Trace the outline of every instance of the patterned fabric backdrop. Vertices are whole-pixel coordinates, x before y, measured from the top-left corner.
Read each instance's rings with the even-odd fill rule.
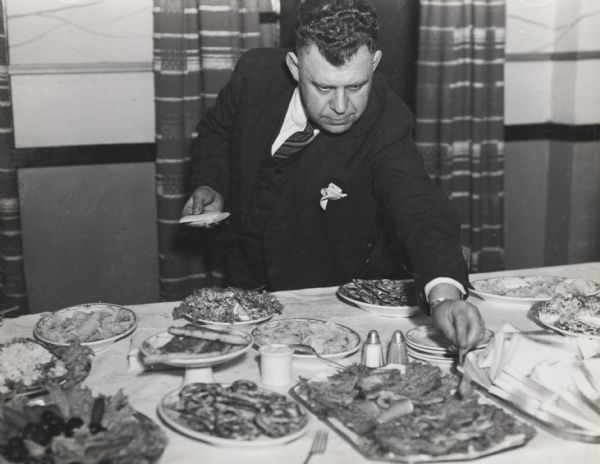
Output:
[[[14,147],[14,141],[10,87],[8,68],[9,61],[6,28],[6,6],[4,0],[0,0],[0,131],[0,315],[17,315],[27,313],[27,305],[22,250],[18,196],[17,173],[15,168],[11,165],[10,154]]]
[[[416,139],[431,175],[447,193],[461,216],[463,245],[471,247],[471,271],[489,271],[503,268],[504,245],[503,220],[504,149],[503,138],[504,122],[503,85],[505,21],[505,0],[421,0],[416,115]]]
[[[189,174],[189,147],[195,135],[195,127],[206,109],[213,105],[218,92],[227,81],[241,53],[245,50],[259,46],[259,20],[257,0],[154,0],[154,59],[157,157],[156,172],[159,248],[160,291],[162,300],[179,300],[200,287],[222,284],[222,274],[200,242],[194,230],[180,227],[178,221],[182,208],[190,193]]]

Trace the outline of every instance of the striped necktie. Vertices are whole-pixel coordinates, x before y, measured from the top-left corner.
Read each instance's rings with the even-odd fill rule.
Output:
[[[273,159],[285,159],[296,153],[312,140],[314,132],[313,127],[308,120],[304,131],[298,131],[294,133],[289,137],[283,143],[276,151],[273,155]]]

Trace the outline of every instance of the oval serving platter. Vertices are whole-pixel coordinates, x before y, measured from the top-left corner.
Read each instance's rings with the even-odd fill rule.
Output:
[[[529,307],[536,302],[550,300],[554,295],[570,293],[577,294],[592,295],[600,293],[600,283],[590,280],[547,275],[514,275],[509,276],[479,279],[471,281],[471,293],[490,303],[517,305]]]

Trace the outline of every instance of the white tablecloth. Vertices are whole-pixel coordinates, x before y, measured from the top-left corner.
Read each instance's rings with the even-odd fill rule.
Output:
[[[312,416],[307,434],[288,445],[271,448],[238,449],[217,447],[185,437],[164,426],[156,413],[157,404],[164,395],[182,383],[182,370],[174,370],[138,373],[128,368],[127,358],[131,337],[119,341],[106,350],[96,355],[91,372],[85,383],[96,392],[113,395],[120,388],[127,394],[134,408],[150,417],[163,426],[168,435],[169,442],[160,462],[169,464],[198,463],[222,463],[289,464],[302,463],[309,449],[315,431],[328,427]],[[336,287],[282,292],[276,293],[284,307],[283,314],[276,318],[306,317],[330,319],[353,328],[364,338],[370,329],[376,329],[385,344],[395,329],[406,331],[413,327],[431,322],[425,314],[407,319],[393,319],[376,316],[344,303],[335,296]],[[536,437],[524,447],[477,460],[483,464],[506,463],[575,464],[600,463],[600,444],[590,444],[560,439],[539,429]],[[471,296],[471,301],[479,307],[489,329],[498,330],[505,321],[522,330],[540,329],[535,323],[527,318],[527,309],[492,305]],[[129,306],[138,314],[139,324],[135,337],[145,337],[161,331],[173,323],[171,312],[178,302]],[[257,354],[253,349],[243,356],[213,369],[215,381],[230,382],[237,379],[248,379],[260,383]],[[592,279],[600,282],[600,262],[473,275],[471,279],[508,274],[530,274],[559,275]],[[334,432],[330,431],[327,452],[323,455],[315,455],[311,463],[358,463],[373,462],[365,459]],[[33,327],[40,315],[28,315],[13,319],[5,319],[0,330],[0,342],[6,342],[15,337],[31,337]],[[295,375],[310,376],[318,371],[318,365],[295,364]],[[360,351],[345,360],[345,362],[360,361]]]

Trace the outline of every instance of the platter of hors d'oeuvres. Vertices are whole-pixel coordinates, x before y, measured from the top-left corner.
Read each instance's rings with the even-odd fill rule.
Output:
[[[47,385],[56,384],[67,387],[82,381],[86,378],[89,372],[94,354],[90,348],[77,344],[70,345],[65,347],[47,346],[36,340],[29,338],[15,338],[8,342],[0,345],[0,399],[6,399],[18,395],[28,396],[43,392]]]
[[[159,364],[166,364],[183,368],[202,368],[227,361],[242,355],[252,347],[253,339],[249,333],[229,327],[209,326],[204,326],[192,324],[187,324],[183,326],[171,326],[166,331],[155,334],[144,341],[140,347],[144,363],[148,365]]]
[[[214,383],[190,383],[167,394],[158,405],[158,413],[165,423],[177,431],[192,438],[220,446],[243,448],[265,447],[285,444],[302,436],[306,431],[309,416],[304,408],[285,395],[263,388],[248,380],[238,380],[229,385]]]
[[[99,462],[146,464],[156,462],[166,445],[166,436],[157,424],[131,407],[126,396],[121,392],[111,396],[95,395],[81,384],[88,376],[94,356],[92,349],[79,343],[73,343],[63,346],[48,344],[29,338],[16,338],[0,345],[0,462],[16,463],[31,462],[48,463],[77,462],[83,464],[95,464]]]
[[[357,332],[346,326],[335,322],[309,318],[291,318],[274,320],[257,326],[251,332],[254,338],[254,343],[259,347],[272,344],[295,345],[304,345],[312,347],[323,358],[343,358],[357,351],[360,347],[361,338]],[[315,354],[305,353],[297,353],[293,356],[300,358],[314,358]]]
[[[245,326],[257,324],[267,321],[276,314],[281,313],[283,306],[275,295],[268,292],[261,292],[254,290],[246,290],[233,287],[219,288],[210,287],[198,289],[184,299],[173,311],[174,320],[182,318],[197,324],[204,324],[230,326]]]
[[[364,311],[385,317],[398,318],[403,318],[410,317],[416,314],[419,310],[417,298],[417,288],[413,279],[396,280],[388,279],[378,279],[374,280],[364,279],[355,279],[340,286],[337,291],[337,296],[344,301],[358,307]]]
[[[372,460],[412,463],[469,460],[505,451],[525,445],[535,434],[535,430],[512,413],[491,402],[477,391],[473,391],[465,397],[456,394],[459,377],[451,373],[443,374],[438,367],[425,363],[411,362],[402,368],[392,365],[376,369],[354,364],[335,374],[323,372],[310,379],[302,381],[292,388],[292,395],[340,435],[365,457]]]
[[[0,404],[0,453],[5,462],[14,463],[34,462],[39,463],[66,463],[95,464],[108,461],[113,464],[150,464],[156,462],[165,448],[167,441],[164,431],[148,417],[134,410],[121,390],[112,396],[94,395],[90,389],[79,384],[66,388],[54,384],[46,386],[45,394],[33,398],[17,396]]]
[[[534,303],[529,312],[531,318],[544,326],[564,335],[594,338],[600,339],[600,295],[568,295],[557,295],[547,301],[539,302]]]
[[[54,312],[43,314],[34,327],[34,337],[48,345],[65,346],[76,343],[89,347],[96,352],[106,349],[114,342],[131,334],[136,328],[138,323],[136,314],[131,309],[108,303],[86,303],[64,308]]]
[[[529,307],[536,302],[547,301],[558,295],[581,295],[585,296],[596,295],[600,294],[600,283],[586,279],[549,275],[508,275],[504,276],[471,280],[471,293],[486,301],[493,303],[519,305]]]

